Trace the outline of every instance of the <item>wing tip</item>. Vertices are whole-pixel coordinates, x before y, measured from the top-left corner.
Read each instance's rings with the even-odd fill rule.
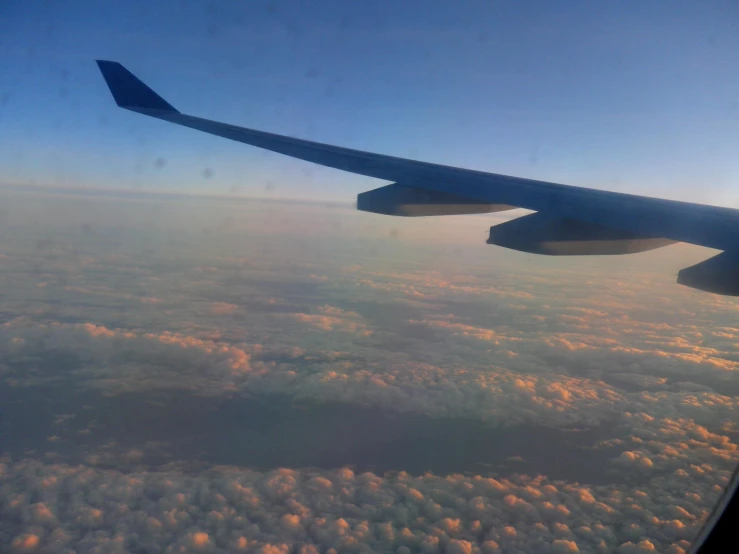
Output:
[[[128,109],[146,109],[180,113],[175,108],[134,75],[121,64],[115,61],[98,59],[96,62],[116,103],[120,107]]]

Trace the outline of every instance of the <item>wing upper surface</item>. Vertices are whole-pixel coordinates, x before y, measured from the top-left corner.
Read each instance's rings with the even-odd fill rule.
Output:
[[[119,106],[152,117],[317,164],[378,179],[403,183],[403,185],[466,198],[480,203],[513,206],[618,229],[649,237],[657,237],[724,250],[736,250],[739,239],[739,210],[578,187],[458,168],[350,149],[236,126],[180,113],[120,65],[113,71],[102,72]]]

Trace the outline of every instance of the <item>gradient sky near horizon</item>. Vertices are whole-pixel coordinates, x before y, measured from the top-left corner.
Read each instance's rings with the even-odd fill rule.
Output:
[[[117,110],[92,60],[100,58],[120,61],[183,112],[237,124],[366,150],[513,175],[621,191],[739,207],[739,4],[732,2],[439,2],[192,2],[42,2],[10,0],[0,10],[0,183],[245,194],[249,195],[348,200],[382,182],[322,168]]]

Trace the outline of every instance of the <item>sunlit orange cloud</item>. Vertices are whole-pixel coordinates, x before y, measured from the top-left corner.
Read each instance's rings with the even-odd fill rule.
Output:
[[[43,539],[53,546],[73,544],[76,529],[97,529],[113,515],[124,529],[135,528],[137,539],[161,550],[173,543],[186,550],[221,549],[238,552],[247,549],[265,554],[281,554],[292,551],[307,554],[350,548],[369,551],[410,551],[410,546],[429,553],[494,554],[507,550],[529,551],[545,546],[551,552],[605,551],[644,552],[657,549],[674,554],[684,552],[714,502],[717,493],[705,490],[723,483],[706,464],[694,463],[689,471],[679,470],[647,487],[619,485],[591,486],[553,481],[543,476],[491,477],[456,475],[358,474],[348,468],[332,470],[295,470],[283,468],[264,472],[227,467],[196,474],[168,471],[135,474],[87,465],[71,466],[26,460],[3,467],[0,491],[9,501],[5,508],[12,521],[21,520],[28,526],[13,539],[17,548],[38,546]],[[622,469],[644,476],[655,469],[649,454],[637,449],[623,453]],[[85,533],[85,544],[102,547],[115,546],[117,540],[106,533]],[[392,518],[408,513],[423,515],[407,518],[402,529],[392,524]],[[117,509],[120,504],[142,506],[136,511]],[[158,502],[146,502],[155,493]]]
[[[237,305],[224,302],[216,302],[212,304],[211,309],[212,313],[216,315],[229,315],[235,313],[240,307]]]
[[[314,314],[297,313],[290,316],[298,321],[310,324],[312,326],[325,331],[330,331],[339,330],[352,333],[357,333],[362,336],[369,336],[373,333],[358,313],[340,309],[332,306],[325,305],[318,308],[318,313]]]

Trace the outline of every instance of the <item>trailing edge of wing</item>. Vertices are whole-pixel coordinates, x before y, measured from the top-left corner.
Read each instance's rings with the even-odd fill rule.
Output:
[[[118,63],[100,61],[99,65],[118,105],[149,116],[321,165],[362,175],[464,198],[482,204],[512,206],[631,232],[638,236],[659,238],[699,245],[720,250],[739,251],[739,210],[571,186],[464,169],[371,153],[254,130],[196,117],[180,113]]]

